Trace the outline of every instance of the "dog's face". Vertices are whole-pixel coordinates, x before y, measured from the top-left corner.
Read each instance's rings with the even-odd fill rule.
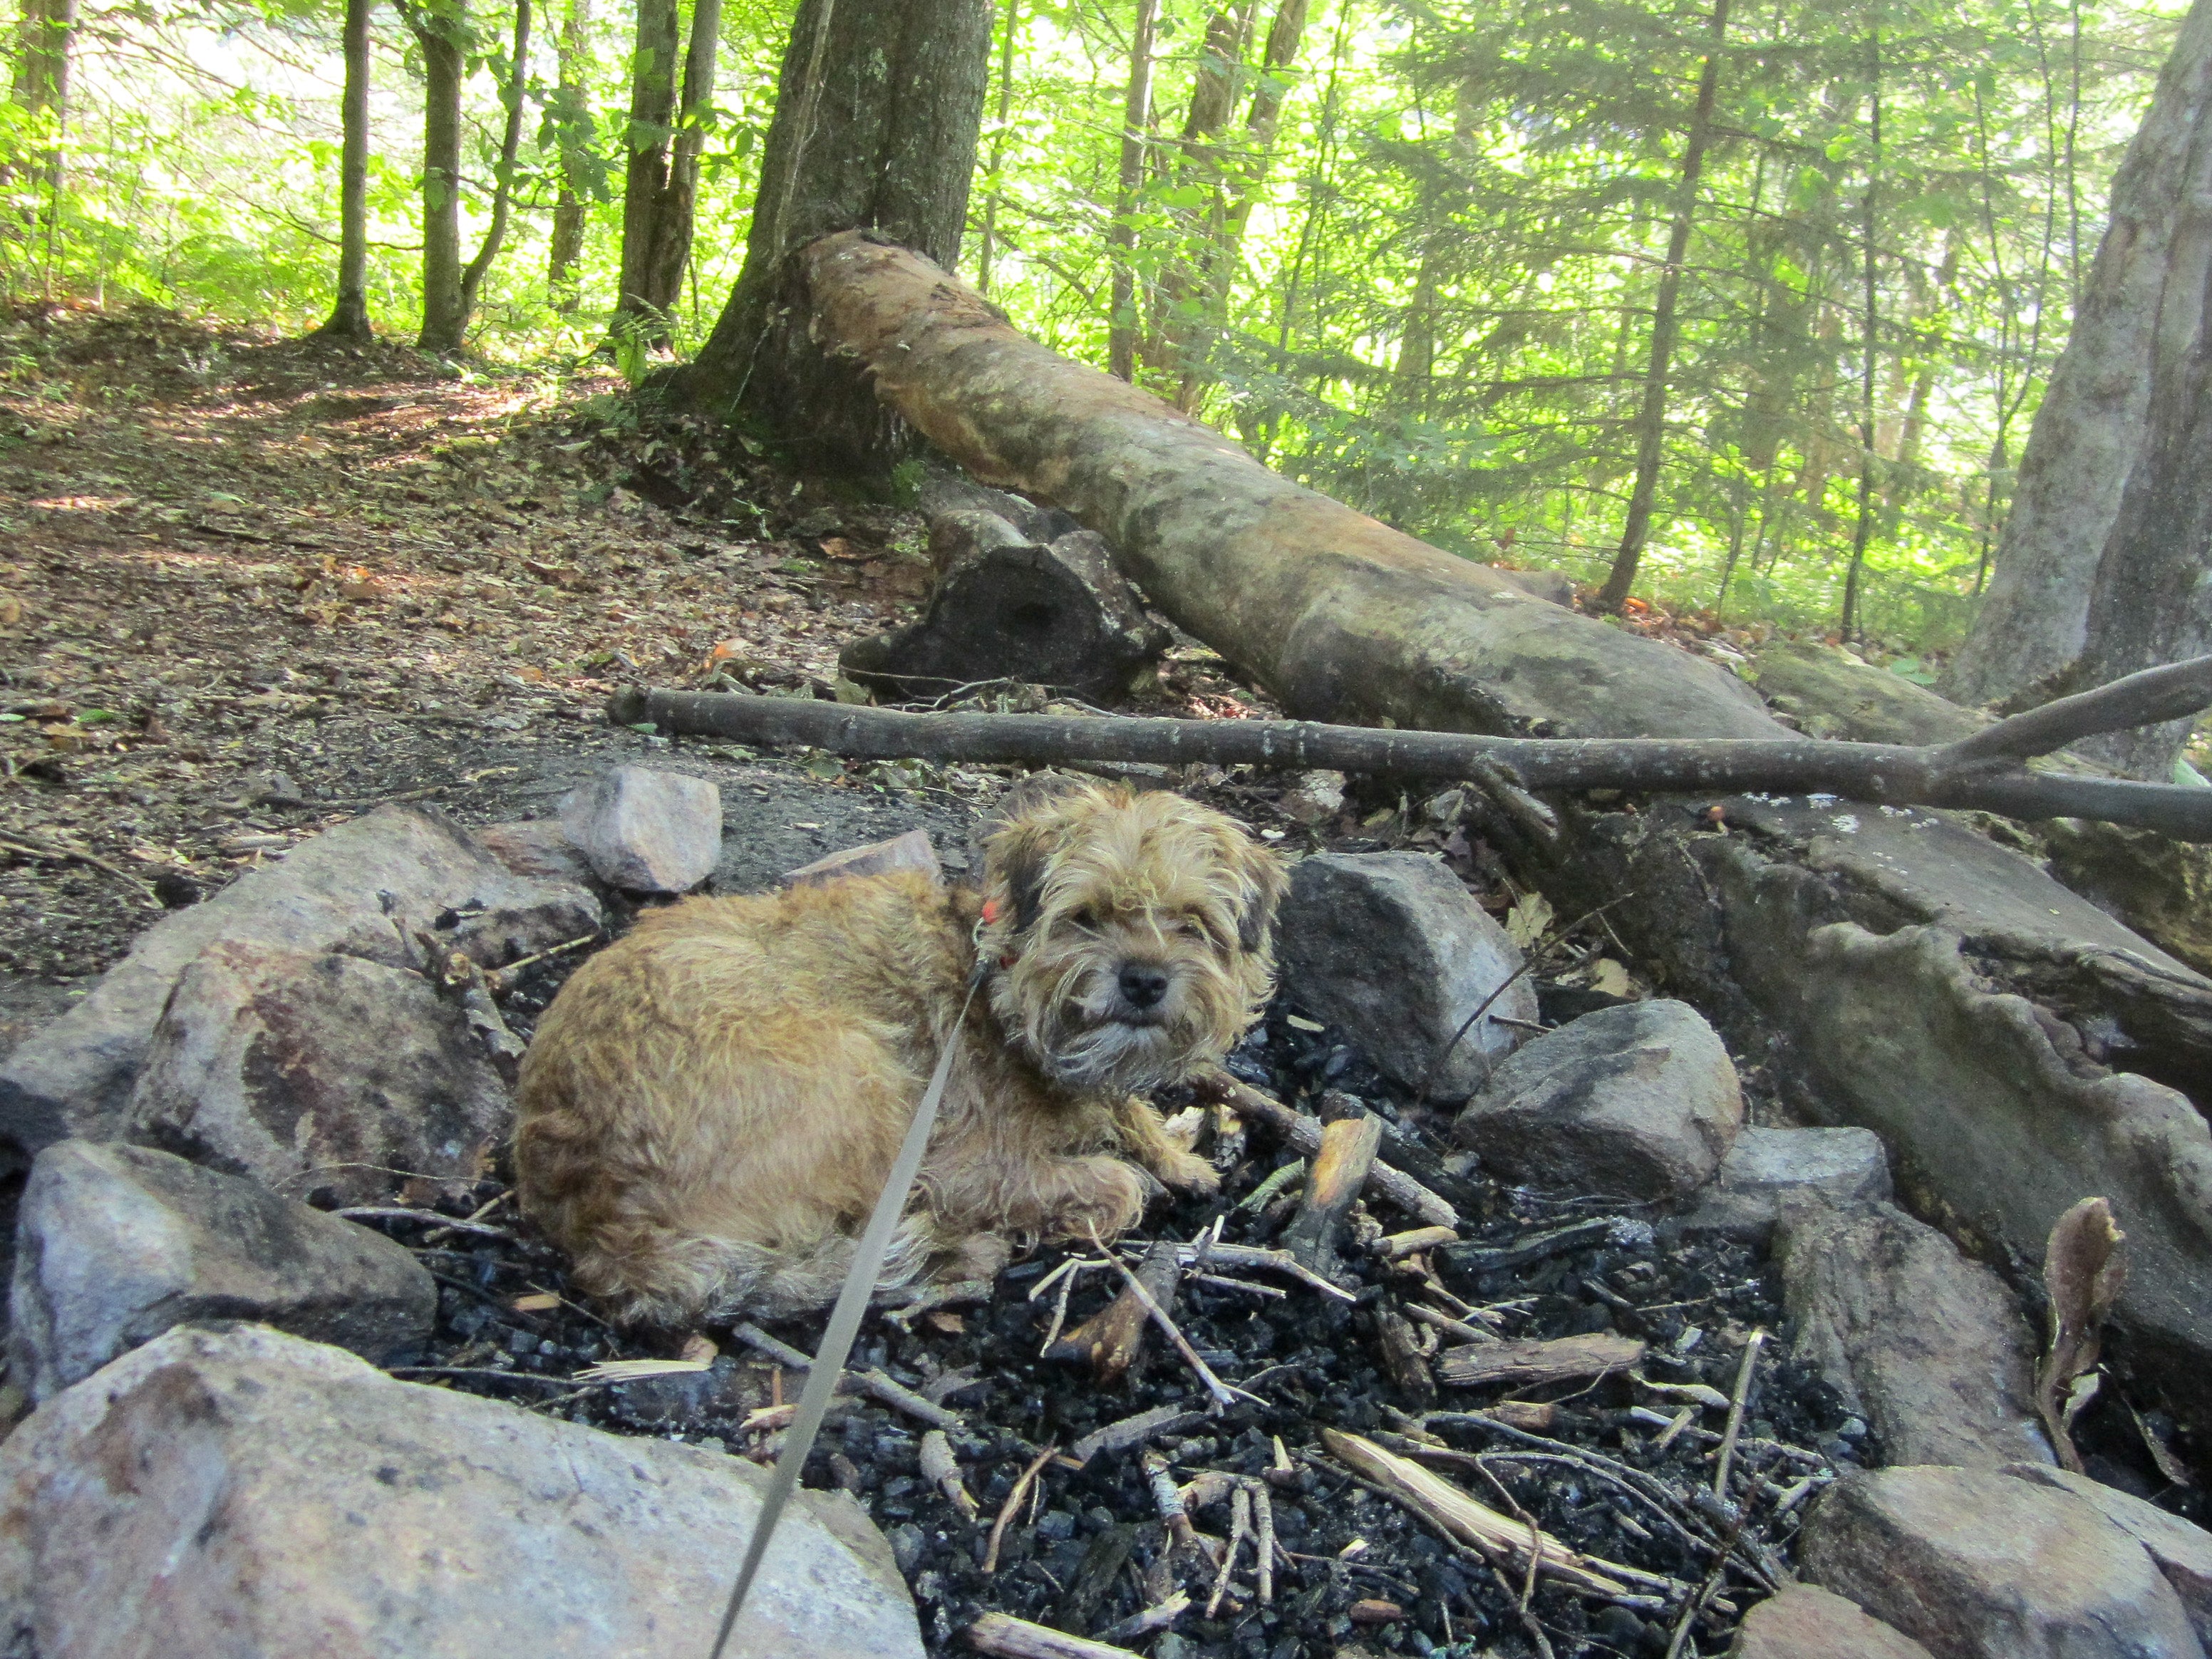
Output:
[[[1285,882],[1280,862],[1228,817],[1169,793],[1085,786],[1050,799],[1020,815],[991,840],[986,851],[984,951],[1000,964],[991,982],[992,1006],[1010,1038],[1055,1080],[1073,1087],[1139,1092],[1168,1083],[1224,1053],[1257,1014],[1273,988],[1270,923]]]

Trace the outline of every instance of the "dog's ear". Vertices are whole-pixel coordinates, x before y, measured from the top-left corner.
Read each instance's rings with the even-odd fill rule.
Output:
[[[1050,857],[1047,835],[1036,824],[1015,823],[992,837],[987,847],[987,891],[994,890],[999,881],[1005,883],[1005,899],[1016,932],[1026,932],[1036,921],[1041,908],[1044,875]]]
[[[1238,915],[1238,940],[1241,950],[1249,955],[1261,949],[1267,939],[1275,911],[1287,881],[1280,860],[1269,851],[1241,836],[1237,865],[1249,892]]]

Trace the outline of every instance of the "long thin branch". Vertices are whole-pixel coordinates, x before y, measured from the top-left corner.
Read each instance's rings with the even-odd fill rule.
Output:
[[[2018,762],[2093,732],[2162,721],[2212,705],[2212,656],[2145,672],[2005,720],[1952,744],[1924,747],[1789,738],[1519,738],[1280,721],[966,714],[915,714],[793,698],[631,689],[610,699],[609,719],[619,724],[653,723],[675,732],[806,745],[854,757],[1044,763],[1109,761],[1180,765],[1200,762],[1462,780],[1501,767],[1530,791],[1635,790],[1691,794],[1814,790],[1871,803],[1974,808],[2023,818],[2083,817],[2157,830],[2179,840],[2212,842],[2212,789],[2030,772]]]

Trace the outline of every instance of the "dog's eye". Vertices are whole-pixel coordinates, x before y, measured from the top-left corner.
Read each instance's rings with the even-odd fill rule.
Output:
[[[1074,911],[1069,919],[1075,927],[1086,932],[1096,931],[1098,925],[1098,919],[1095,911],[1087,906]]]

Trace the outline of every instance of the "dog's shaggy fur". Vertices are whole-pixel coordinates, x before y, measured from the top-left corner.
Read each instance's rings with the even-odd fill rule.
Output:
[[[577,972],[545,1015],[521,1067],[517,1158],[524,1207],[574,1257],[576,1281],[623,1321],[657,1324],[804,1310],[833,1300],[937,1057],[959,1014],[980,940],[991,975],[969,1013],[928,1153],[882,1283],[896,1285],[994,1272],[1012,1246],[1117,1234],[1137,1220],[1153,1183],[1201,1191],[1216,1177],[1133,1091],[1155,1089],[1221,1055],[1250,1022],[1272,988],[1269,922],[1284,881],[1279,861],[1227,817],[1169,794],[1084,787],[1023,811],[988,843],[983,892],[941,889],[914,872],[857,878],[766,896],[693,900],[652,915]]]

